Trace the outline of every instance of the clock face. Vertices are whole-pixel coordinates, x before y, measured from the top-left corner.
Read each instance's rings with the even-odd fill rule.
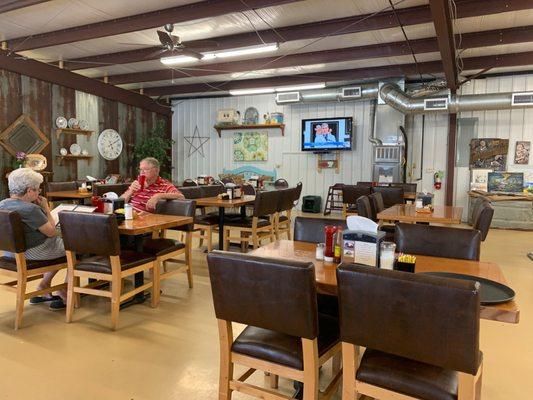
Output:
[[[109,160],[114,160],[119,157],[122,151],[123,147],[123,142],[118,132],[112,129],[106,129],[99,134],[98,141],[98,149],[100,154],[104,159]]]

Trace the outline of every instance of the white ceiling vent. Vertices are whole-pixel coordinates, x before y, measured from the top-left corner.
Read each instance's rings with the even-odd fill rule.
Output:
[[[447,110],[448,108],[448,98],[432,98],[428,99],[424,99],[424,110]]]
[[[362,87],[359,86],[355,87],[346,87],[342,88],[341,98],[347,99],[352,98],[361,98],[361,88]]]
[[[283,93],[277,93],[276,98],[276,102],[279,103],[288,103],[299,102],[300,100],[300,92],[285,92]]]
[[[512,100],[511,105],[514,106],[533,105],[533,92],[526,92],[522,93],[513,93],[512,96]]]

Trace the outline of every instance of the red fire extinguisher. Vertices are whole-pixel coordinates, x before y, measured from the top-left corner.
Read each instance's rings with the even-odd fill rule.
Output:
[[[443,171],[438,171],[436,172],[435,172],[433,177],[434,183],[434,187],[436,190],[440,190],[442,186]]]

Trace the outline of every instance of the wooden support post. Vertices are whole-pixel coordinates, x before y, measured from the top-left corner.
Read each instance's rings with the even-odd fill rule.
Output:
[[[454,184],[455,162],[456,147],[457,135],[457,114],[449,114],[448,146],[447,157],[446,183],[445,204],[452,207],[454,199]]]

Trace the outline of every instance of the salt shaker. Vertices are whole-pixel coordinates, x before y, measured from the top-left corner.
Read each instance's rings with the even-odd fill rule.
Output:
[[[133,218],[133,208],[131,204],[125,204],[124,208],[125,214],[125,220],[132,220]]]
[[[394,266],[396,244],[392,242],[387,242],[385,241],[380,244],[380,269],[387,269],[392,270]]]
[[[316,249],[315,258],[318,260],[323,260],[324,258],[324,250],[325,244],[323,243],[319,243],[316,245]]]

